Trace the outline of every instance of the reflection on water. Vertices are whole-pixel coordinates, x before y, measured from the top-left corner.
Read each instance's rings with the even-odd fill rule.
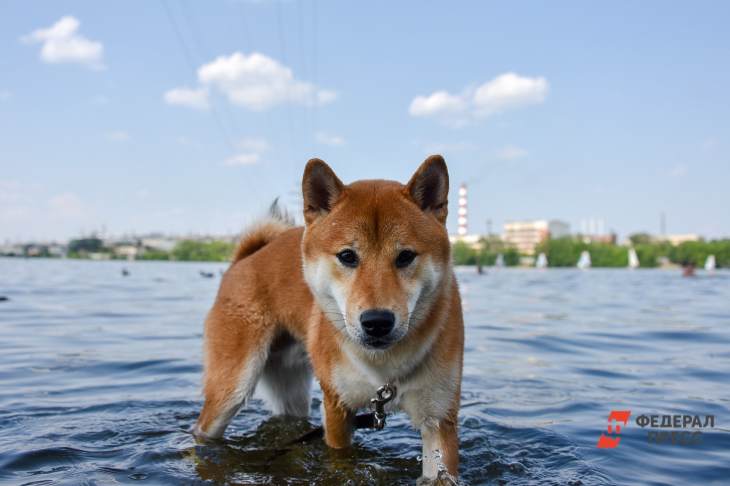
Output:
[[[390,419],[384,432],[357,432],[355,447],[346,451],[328,450],[321,442],[286,447],[286,442],[310,428],[306,421],[270,417],[254,399],[232,424],[226,440],[199,446],[186,431],[195,419],[200,406],[202,321],[217,289],[219,264],[134,263],[0,259],[0,295],[10,297],[0,305],[0,482],[14,484],[214,483],[359,484],[413,484],[420,473],[418,436],[401,414]],[[467,326],[461,431],[461,476],[467,484],[721,484],[730,477],[729,393],[730,358],[730,272],[684,279],[674,272],[609,270],[501,270],[482,275],[459,269]],[[716,428],[705,432],[702,444],[691,446],[647,444],[646,433],[633,420],[641,414],[715,414]],[[611,409],[632,409],[632,418],[617,449],[595,448]],[[311,423],[320,423],[318,392],[312,403]],[[217,278],[201,278],[199,271],[214,272]],[[127,267],[131,274],[122,278],[121,267]]]

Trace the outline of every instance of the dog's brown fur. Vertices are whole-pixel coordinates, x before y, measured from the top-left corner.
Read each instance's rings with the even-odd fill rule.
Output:
[[[354,415],[384,382],[395,383],[399,392],[393,409],[404,409],[421,432],[424,440],[424,477],[434,477],[437,465],[437,451],[450,474],[458,473],[457,421],[463,353],[463,322],[457,285],[450,264],[450,249],[445,226],[447,211],[448,176],[443,158],[434,155],[424,162],[406,186],[390,181],[361,181],[344,186],[325,163],[315,158],[307,164],[303,179],[305,228],[295,228],[278,218],[252,229],[242,238],[233,262],[223,278],[220,289],[205,326],[205,403],[194,432],[200,437],[218,437],[258,384],[267,389],[276,412],[306,416],[309,410],[309,385],[312,369],[322,387],[326,444],[335,448],[347,447],[351,441]],[[358,317],[362,311],[375,308],[392,310],[397,317],[394,342],[386,349],[369,349],[361,340]],[[361,258],[356,269],[344,267],[335,256],[344,248],[353,248]],[[406,268],[396,268],[395,259],[403,247],[416,252],[416,260]]]

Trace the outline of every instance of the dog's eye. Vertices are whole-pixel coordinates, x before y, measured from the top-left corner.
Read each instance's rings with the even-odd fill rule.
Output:
[[[355,268],[358,264],[359,260],[357,255],[354,251],[349,249],[346,249],[341,251],[336,255],[338,259],[343,265],[351,268]]]
[[[410,250],[402,250],[398,255],[396,259],[395,263],[398,268],[404,268],[408,266],[413,262],[417,255],[416,253]]]

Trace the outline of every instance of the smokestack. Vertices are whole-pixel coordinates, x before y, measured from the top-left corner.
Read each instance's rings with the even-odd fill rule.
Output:
[[[458,235],[463,236],[467,235],[468,231],[467,201],[467,188],[465,183],[461,183],[459,190],[459,194],[458,223]]]

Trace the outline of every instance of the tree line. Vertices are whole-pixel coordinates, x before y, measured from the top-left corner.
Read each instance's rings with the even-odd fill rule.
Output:
[[[141,260],[201,261],[221,262],[230,261],[236,244],[230,242],[213,240],[214,241],[181,240],[169,251],[141,247],[135,259]],[[69,241],[67,254],[68,258],[86,258],[93,254],[105,254],[112,259],[123,259],[123,256],[115,255],[112,248],[105,247],[103,241],[98,238],[83,238]]]
[[[709,255],[715,255],[717,267],[730,267],[730,239],[703,241],[690,241],[675,245],[665,241],[654,241],[648,235],[638,234],[630,236],[631,245],[620,245],[605,243],[586,242],[576,236],[545,240],[537,246],[535,254],[545,253],[550,267],[574,267],[583,251],[589,251],[593,267],[626,267],[628,263],[628,249],[634,247],[641,267],[650,268],[669,263],[680,265],[691,264],[701,268]],[[225,241],[210,241],[180,240],[171,251],[152,249],[142,249],[136,257],[141,260],[205,261],[225,262],[230,260],[236,244]],[[481,238],[478,244],[473,246],[461,241],[452,245],[453,262],[457,265],[476,265],[493,266],[501,254],[505,266],[518,266],[522,257],[517,249],[507,244],[497,236]],[[108,253],[110,258],[116,258],[111,248],[106,248],[100,238],[85,238],[71,241],[68,246],[68,256],[72,258],[84,258],[93,253]]]
[[[593,267],[626,267],[628,263],[628,252],[631,247],[635,249],[641,267],[652,268],[668,263],[680,265],[691,264],[699,267],[703,266],[709,255],[715,255],[717,267],[730,267],[730,239],[703,241],[688,241],[675,246],[665,241],[652,241],[639,234],[631,237],[632,245],[620,245],[605,243],[584,242],[581,238],[567,237],[545,240],[536,247],[535,254],[545,253],[550,267],[575,267],[582,251],[589,251]],[[481,240],[479,246],[475,248],[463,242],[457,242],[452,245],[453,260],[456,265],[493,265],[499,253],[503,255],[505,265],[510,266],[519,265],[521,256],[517,250],[491,238]]]

